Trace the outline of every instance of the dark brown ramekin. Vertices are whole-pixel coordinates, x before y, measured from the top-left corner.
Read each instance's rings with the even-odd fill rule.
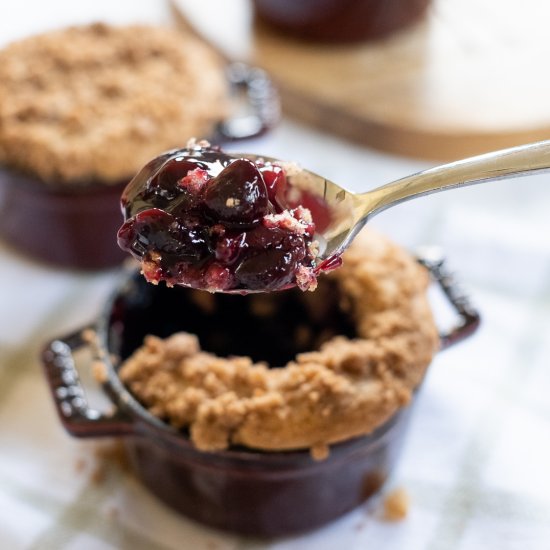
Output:
[[[82,185],[47,184],[37,178],[0,166],[0,237],[16,249],[33,258],[59,267],[90,270],[107,268],[120,264],[127,255],[120,250],[117,244],[116,233],[123,221],[120,205],[120,197],[128,181],[124,181],[113,185],[99,182]],[[241,93],[246,111],[245,117],[239,113],[219,123],[214,133],[210,138],[213,143],[225,142],[253,137],[265,132],[277,123],[279,116],[279,100],[276,90],[264,71],[237,62],[227,67],[228,80],[235,94]],[[193,136],[182,136],[183,142]]]
[[[61,421],[72,436],[80,437],[122,436],[137,477],[159,498],[186,516],[210,526],[243,534],[273,537],[311,530],[332,520],[360,505],[380,488],[391,471],[398,456],[410,413],[411,406],[400,410],[371,434],[331,446],[328,459],[315,461],[307,450],[288,452],[261,452],[238,448],[207,454],[194,448],[187,437],[152,415],[135,399],[118,378],[112,355],[127,355],[141,343],[143,336],[139,329],[145,317],[149,323],[163,320],[148,317],[159,288],[145,283],[137,271],[125,276],[107,304],[97,323],[91,328],[94,333],[96,360],[103,362],[105,372],[104,389],[114,405],[114,412],[107,415],[89,407],[74,363],[74,351],[89,344],[89,330],[80,330],[67,337],[50,342],[42,352],[45,371]],[[459,316],[458,325],[440,339],[444,348],[469,336],[478,327],[479,317],[439,261],[432,261],[428,266]]]
[[[331,43],[348,43],[382,38],[394,32],[412,25],[424,16],[432,0],[258,0],[254,0],[255,13],[259,20],[280,31],[296,38]]]
[[[113,185],[95,184],[72,189],[49,186],[34,178],[5,169],[0,169],[0,236],[12,246],[34,258],[57,266],[80,269],[100,269],[119,264],[127,255],[120,250],[116,242],[116,233],[123,220],[120,208],[120,197],[127,182]]]

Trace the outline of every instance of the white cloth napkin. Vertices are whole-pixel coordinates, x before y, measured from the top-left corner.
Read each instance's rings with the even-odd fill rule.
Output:
[[[408,518],[393,524],[380,519],[380,501],[362,507],[327,526],[304,536],[272,541],[249,540],[204,528],[178,515],[149,494],[131,474],[112,460],[100,460],[102,444],[71,439],[59,425],[37,355],[44,342],[92,322],[115,282],[115,271],[81,274],[45,267],[18,254],[5,243],[0,245],[0,549],[78,550],[95,549],[262,550],[357,550],[367,548],[379,550],[544,550],[550,547],[550,215],[550,175],[499,182],[420,199],[381,214],[372,224],[409,249],[424,244],[441,245],[483,316],[483,324],[476,336],[436,357],[419,398],[400,462],[385,490],[403,486],[412,498]],[[364,190],[423,168],[420,163],[377,153],[286,122],[271,135],[237,147],[293,160],[344,185]],[[111,20],[122,21],[127,11],[138,6],[143,20],[160,14],[158,2],[112,2],[76,3],[57,2],[10,2],[0,7],[0,43],[36,28],[41,14],[56,13],[44,25],[82,21],[108,12]]]
[[[371,223],[408,248],[427,243],[441,245],[483,316],[483,324],[476,336],[436,357],[419,398],[401,460],[387,488],[404,487],[412,499],[408,518],[393,524],[380,519],[380,501],[364,506],[316,532],[287,540],[253,541],[206,529],[176,514],[154,498],[124,468],[97,459],[99,444],[71,439],[60,426],[36,356],[44,341],[94,321],[117,276],[114,271],[92,274],[79,274],[48,268],[24,258],[4,245],[0,246],[0,292],[2,308],[0,326],[0,547],[8,549],[101,549],[106,548],[331,550],[368,548],[400,550],[546,549],[550,540],[550,364],[550,222],[545,211],[550,202],[549,176],[495,183],[418,200],[382,214]],[[287,122],[271,136],[249,143],[246,148],[297,160],[327,176],[360,188],[416,170],[418,164],[375,153],[320,135]],[[339,161],[332,164],[324,160],[330,156]]]

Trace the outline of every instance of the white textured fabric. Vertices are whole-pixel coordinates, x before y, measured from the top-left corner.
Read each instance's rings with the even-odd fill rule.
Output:
[[[400,462],[386,489],[403,486],[411,496],[410,515],[403,521],[390,524],[379,519],[379,502],[360,508],[314,533],[284,540],[254,541],[213,531],[186,520],[157,501],[129,473],[111,464],[97,480],[96,443],[71,439],[62,429],[54,412],[37,355],[44,342],[93,321],[115,281],[116,271],[80,274],[45,267],[0,244],[0,548],[54,550],[82,549],[275,550],[486,550],[544,550],[550,547],[550,211],[550,175],[489,184],[420,199],[381,214],[371,223],[404,246],[412,248],[424,244],[440,245],[482,314],[484,324],[472,339],[439,355],[433,363],[418,402]],[[287,121],[270,136],[237,146],[242,150],[255,151],[294,161],[345,185],[364,190],[430,165],[383,154],[316,133]],[[0,43],[27,32],[50,26],[52,20],[61,24],[107,15],[118,22],[138,4],[141,19],[161,18],[159,2],[93,2],[95,9],[74,8],[75,2],[20,2],[0,5]]]

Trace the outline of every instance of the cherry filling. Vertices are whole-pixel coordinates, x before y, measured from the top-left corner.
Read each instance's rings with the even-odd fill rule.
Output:
[[[163,280],[170,286],[178,284],[211,291],[272,291],[296,285],[303,290],[312,290],[316,287],[315,264],[316,247],[313,238],[316,228],[308,209],[298,204],[290,205],[286,198],[287,179],[283,167],[267,162],[254,162],[245,158],[234,158],[213,147],[193,145],[187,148],[154,160],[129,184],[122,197],[122,206],[126,221],[117,233],[119,246],[139,259],[146,280],[155,284]]]

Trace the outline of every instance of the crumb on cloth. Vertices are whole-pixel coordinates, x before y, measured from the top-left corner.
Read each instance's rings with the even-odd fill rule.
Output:
[[[410,497],[408,493],[404,488],[400,487],[390,491],[384,496],[383,505],[383,519],[387,521],[400,521],[406,518],[409,512],[410,506]]]

